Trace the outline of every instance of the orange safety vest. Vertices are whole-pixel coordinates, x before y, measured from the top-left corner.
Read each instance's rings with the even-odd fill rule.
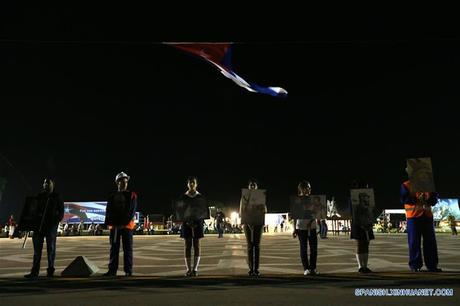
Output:
[[[421,192],[416,192],[415,194],[415,198],[417,199],[415,203],[405,203],[404,205],[406,216],[407,219],[420,217],[424,215],[432,218],[433,216],[431,209],[431,206],[424,206],[418,199],[419,195],[420,197]],[[403,183],[403,185],[411,195],[410,181],[407,181]],[[430,196],[430,192],[425,192],[426,197]]]

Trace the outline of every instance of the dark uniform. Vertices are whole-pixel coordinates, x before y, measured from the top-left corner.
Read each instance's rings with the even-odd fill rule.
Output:
[[[55,269],[54,264],[56,253],[56,241],[58,224],[62,220],[64,213],[64,204],[58,193],[54,192],[50,193],[44,192],[40,192],[37,197],[40,204],[44,207],[38,218],[44,221],[41,225],[33,234],[33,245],[34,249],[33,264],[31,271],[32,275],[37,276],[39,273],[44,239],[46,239],[47,249],[48,268],[47,271],[48,276],[53,276]]]
[[[222,238],[223,237],[224,229],[224,224],[225,216],[223,212],[222,211],[218,211],[216,215],[216,228],[218,232],[218,238]]]
[[[109,271],[106,275],[116,275],[119,263],[119,258],[120,240],[122,241],[123,247],[124,271],[126,275],[131,275],[133,266],[133,231],[135,227],[134,218],[135,212],[137,208],[137,194],[134,192],[125,191],[127,192],[115,192],[109,196],[109,203],[114,203],[127,201],[128,205],[128,211],[127,215],[120,218],[115,217],[115,219],[125,219],[124,225],[116,224],[110,220],[106,223],[109,225],[110,233],[110,240],[111,246],[110,250]],[[111,211],[112,207],[107,207],[107,215],[113,215]]]

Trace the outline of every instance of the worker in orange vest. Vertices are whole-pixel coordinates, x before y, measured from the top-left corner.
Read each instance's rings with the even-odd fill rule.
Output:
[[[116,276],[118,268],[120,243],[120,238],[123,244],[124,262],[124,268],[125,276],[132,276],[133,258],[133,231],[135,227],[134,217],[137,206],[137,194],[132,191],[128,191],[128,181],[130,178],[126,173],[122,172],[116,175],[115,181],[118,191],[111,194],[108,202],[106,216],[106,222],[109,226],[110,232],[110,242],[111,246],[110,251],[110,259],[108,267],[109,271],[103,275],[106,276]],[[124,213],[120,215],[119,213],[114,212],[116,207],[125,207]]]
[[[409,266],[412,272],[419,272],[423,265],[424,258],[426,268],[431,272],[441,272],[442,270],[438,268],[438,261],[437,246],[434,228],[433,215],[431,209],[438,201],[438,194],[434,192],[412,192],[409,180],[402,183],[400,191],[400,200],[402,205],[404,205],[406,215],[409,251]],[[422,258],[422,237],[423,238],[423,260]]]

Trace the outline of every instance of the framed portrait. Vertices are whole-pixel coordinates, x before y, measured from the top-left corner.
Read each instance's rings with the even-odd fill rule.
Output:
[[[30,196],[26,197],[24,205],[21,214],[18,224],[18,231],[36,231],[39,229],[43,215],[45,206],[45,203],[41,203],[36,196]]]
[[[266,190],[262,189],[257,189],[253,190],[247,189],[242,189],[242,193],[240,205],[241,222],[242,224],[259,225],[264,225],[265,221],[265,213],[267,212],[266,203]]]
[[[312,195],[308,196],[301,197],[297,196],[292,196],[290,200],[290,209],[292,218],[297,219],[325,219],[327,215],[327,204],[326,195]]]
[[[375,203],[374,190],[371,188],[364,189],[351,189],[350,192],[352,207],[352,215],[353,221],[360,227],[367,230],[371,230],[374,222],[374,218],[373,213],[375,207]]]
[[[435,192],[435,187],[431,162],[431,158],[414,158],[410,159],[407,159],[407,170],[411,186],[411,192]]]
[[[184,195],[181,199],[177,200],[175,205],[176,219],[178,221],[195,220],[210,219],[210,214],[207,201],[205,197],[201,196],[197,196],[193,198]]]

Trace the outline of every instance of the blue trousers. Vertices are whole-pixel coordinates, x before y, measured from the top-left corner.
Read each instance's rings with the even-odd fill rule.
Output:
[[[118,269],[119,261],[119,257],[120,243],[123,242],[123,249],[124,269],[125,273],[132,273],[133,261],[133,231],[129,229],[124,228],[120,229],[119,227],[116,231],[113,227],[110,231],[110,241],[111,245],[110,252],[110,259],[108,267],[109,271],[116,272]]]
[[[438,264],[437,244],[435,236],[433,218],[423,216],[421,217],[407,219],[407,227],[409,251],[409,265],[411,269],[418,269],[422,268],[423,264],[421,242],[423,236],[423,257],[428,270],[436,269]]]
[[[327,225],[323,224],[325,225],[321,225],[320,230],[320,237],[322,238],[326,238],[327,236],[327,232],[328,230]]]
[[[312,229],[309,236],[307,230],[299,230],[298,235],[300,246],[300,255],[302,263],[304,270],[312,270],[316,269],[317,257],[317,249],[318,243],[316,229]],[[308,253],[308,245],[310,248],[310,258],[309,260]]]
[[[32,237],[34,252],[33,261],[33,265],[31,271],[32,274],[39,274],[41,257],[42,257],[42,252],[44,240],[46,237],[47,252],[48,266],[47,273],[53,273],[55,269],[54,268],[54,263],[56,255],[56,247],[57,229],[57,225],[51,228],[43,233],[34,232]]]

